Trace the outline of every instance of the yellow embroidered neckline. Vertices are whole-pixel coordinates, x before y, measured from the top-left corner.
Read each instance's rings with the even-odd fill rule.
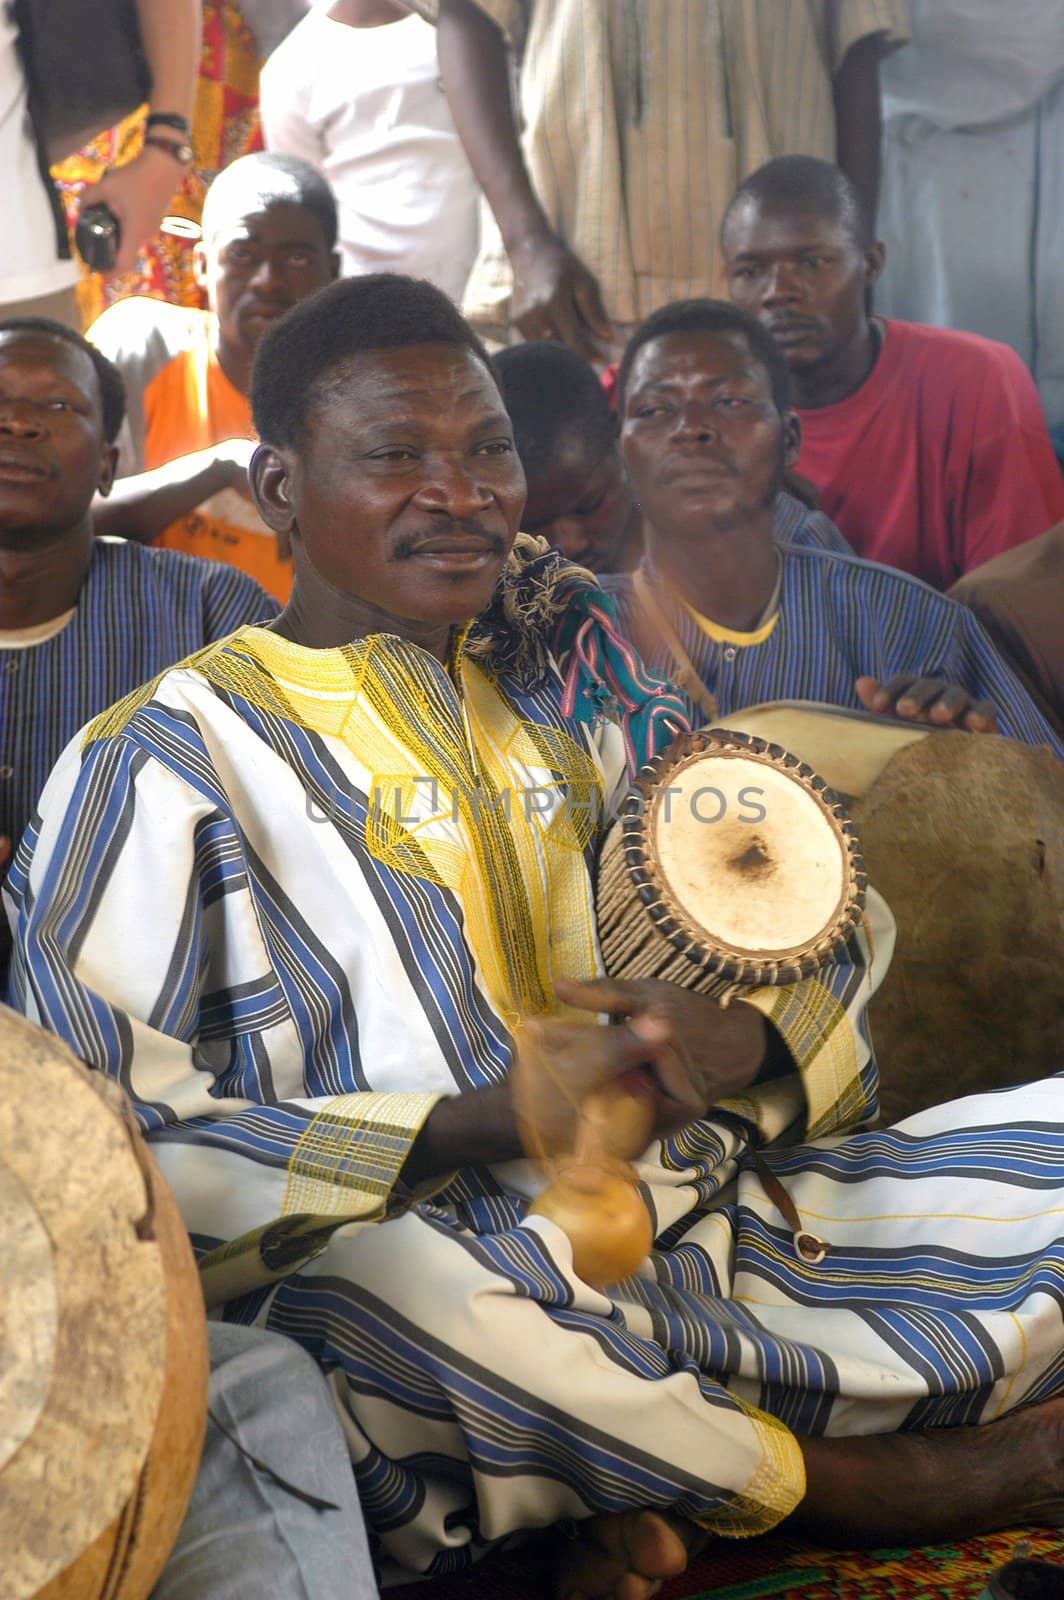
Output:
[[[747,646],[760,644],[768,638],[778,622],[779,610],[775,610],[765,623],[753,631],[740,631],[727,628],[704,616],[685,602],[681,601],[685,611],[707,636],[718,642]]]
[[[393,634],[372,634],[340,646],[315,648],[296,643],[272,629],[253,626],[242,629],[237,637],[228,641],[235,649],[245,649],[262,669],[282,687],[309,693],[350,695],[353,678],[357,682],[369,660],[381,652],[391,655],[395,649],[417,651],[420,647]],[[468,629],[463,629],[452,634],[451,663],[461,651]]]

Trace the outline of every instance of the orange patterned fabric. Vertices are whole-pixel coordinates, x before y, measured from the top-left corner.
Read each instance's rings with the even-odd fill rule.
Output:
[[[259,57],[251,34],[234,0],[204,0],[201,60],[192,135],[194,159],[168,209],[174,214],[198,223],[206,190],[218,171],[237,158],[262,147],[258,105]],[[133,295],[149,295],[178,304],[198,306],[204,303],[193,276],[192,261],[193,240],[159,234],[143,249],[133,272],[107,279],[85,272],[79,288],[79,300],[86,327],[112,302]],[[54,169],[72,221],[78,194],[84,186],[97,180],[108,167],[123,165],[139,153],[143,132],[143,108]]]
[[[904,1549],[849,1552],[811,1548],[773,1534],[760,1538],[713,1542],[680,1577],[663,1583],[657,1600],[976,1600],[993,1572],[1013,1558],[1020,1538],[1028,1540],[1030,1557],[1059,1564],[1064,1558],[1060,1531],[1016,1529],[952,1544]],[[550,1584],[551,1546],[547,1539],[489,1558],[470,1573],[390,1590],[390,1600],[540,1600]]]

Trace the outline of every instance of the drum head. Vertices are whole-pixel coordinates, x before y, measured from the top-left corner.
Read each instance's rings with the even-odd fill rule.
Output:
[[[867,712],[804,701],[783,701],[758,704],[728,714],[727,729],[752,735],[787,749],[820,774],[837,794],[851,800],[865,796],[895,754],[941,730]]]
[[[641,777],[623,813],[626,858],[642,900],[661,932],[699,964],[708,964],[737,983],[791,981],[824,965],[853,932],[863,904],[865,881],[853,827],[839,799],[811,769],[777,745],[724,730],[704,729],[675,741]]]

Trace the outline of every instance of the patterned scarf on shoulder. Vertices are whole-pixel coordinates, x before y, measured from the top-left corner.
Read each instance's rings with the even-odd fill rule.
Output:
[[[511,676],[526,690],[553,676],[553,663],[562,676],[562,714],[584,722],[615,721],[621,726],[631,776],[677,735],[690,729],[683,698],[668,681],[651,674],[620,629],[613,601],[589,571],[570,562],[542,538],[520,533],[489,608],[472,624],[465,642],[465,654],[497,674]]]

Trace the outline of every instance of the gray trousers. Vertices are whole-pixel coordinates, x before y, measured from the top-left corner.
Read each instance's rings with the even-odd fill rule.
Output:
[[[203,1456],[184,1524],[151,1600],[332,1600],[377,1600],[378,1594],[347,1448],[327,1385],[315,1362],[290,1340],[255,1328],[213,1323],[209,1327],[211,1366],[209,1405],[211,1413],[248,1453],[274,1468],[288,1483],[337,1506],[338,1510],[315,1510],[255,1468],[209,1419]]]

